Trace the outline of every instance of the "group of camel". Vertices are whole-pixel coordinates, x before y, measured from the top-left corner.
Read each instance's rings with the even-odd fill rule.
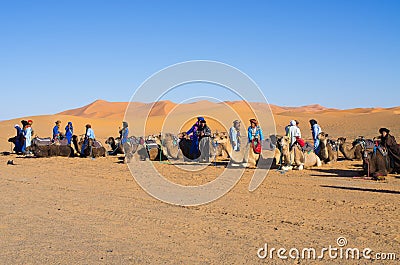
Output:
[[[31,144],[29,151],[31,151],[35,157],[50,157],[54,156],[71,157],[77,156],[90,157],[97,157],[106,156],[106,150],[104,146],[98,141],[91,139],[87,139],[88,144],[86,144],[84,150],[81,149],[85,140],[84,135],[79,136],[73,135],[72,140],[72,145],[68,143],[67,139],[65,139],[54,141],[50,138],[46,138],[34,137]],[[7,141],[14,143],[16,137],[12,137]]]
[[[336,140],[330,139],[328,134],[321,132],[318,136],[320,142],[318,155],[312,150],[304,150],[299,144],[295,144],[290,148],[289,144],[290,140],[288,136],[278,137],[277,143],[277,147],[275,151],[275,160],[283,170],[297,169],[301,170],[305,168],[319,167],[324,163],[333,163],[337,161],[340,152],[346,160],[356,160],[363,161],[363,168],[364,174],[378,179],[393,171],[395,166],[390,159],[390,157],[384,148],[379,145],[379,138],[373,139],[364,139],[364,137],[360,137],[351,142],[346,141],[346,138],[340,137]]]
[[[128,138],[124,144],[121,144],[121,139],[118,137],[109,137],[105,143],[109,145],[111,149],[107,154],[112,155],[125,154],[125,163],[130,163],[132,159],[139,160],[144,160],[148,159],[152,161],[163,160],[181,160],[188,161],[196,159],[190,151],[190,148],[192,144],[190,137],[185,133],[181,133],[177,136],[171,133],[166,133],[162,135],[150,135],[145,138],[132,136]],[[209,137],[210,150],[209,157],[214,159],[217,157],[222,160],[229,159],[230,157],[231,150],[227,133],[215,133],[213,137]]]
[[[35,137],[32,141],[31,150],[35,156],[39,157],[60,156],[69,157],[73,156],[96,157],[111,155],[124,154],[124,161],[129,164],[133,159],[138,160],[144,160],[148,159],[153,161],[162,160],[180,160],[189,161],[196,159],[190,152],[191,141],[189,137],[186,133],[181,133],[177,136],[171,133],[166,133],[162,135],[150,135],[145,138],[132,136],[122,145],[120,138],[109,137],[105,143],[109,145],[112,150],[107,152],[104,146],[98,141],[88,139],[88,143],[83,151],[81,151],[84,141],[84,135],[78,136],[74,135],[72,139],[72,144],[68,145],[66,139],[54,142],[49,138],[41,138]],[[380,147],[377,139],[372,140],[361,137],[353,141],[349,142],[343,136],[335,140],[330,139],[328,134],[323,132],[318,135],[320,142],[320,150],[318,154],[314,152],[313,148],[306,150],[298,144],[290,147],[290,140],[288,136],[270,136],[268,146],[273,146],[268,150],[275,150],[273,165],[284,170],[296,169],[301,170],[305,168],[318,167],[325,163],[333,163],[337,161],[339,152],[343,155],[344,159],[351,160],[362,160],[365,174],[374,176],[374,174],[385,175],[393,170],[393,166],[388,155],[383,148]],[[210,151],[209,155],[212,160],[229,160],[232,153],[232,148],[228,134],[225,132],[218,132],[209,137]],[[8,139],[12,142],[13,138]]]

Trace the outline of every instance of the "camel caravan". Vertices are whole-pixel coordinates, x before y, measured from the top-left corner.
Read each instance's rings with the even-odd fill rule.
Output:
[[[387,174],[400,172],[400,148],[395,139],[385,127],[379,130],[380,136],[373,139],[366,139],[361,136],[351,142],[342,136],[337,139],[331,139],[327,133],[323,132],[316,120],[310,120],[313,142],[305,142],[302,137],[298,121],[292,120],[285,128],[285,136],[272,135],[265,140],[257,120],[251,119],[246,135],[241,136],[240,121],[235,120],[229,132],[218,132],[212,133],[203,117],[198,117],[197,122],[187,131],[177,135],[170,133],[141,137],[129,136],[128,122],[124,122],[118,137],[109,137],[104,143],[110,147],[110,152],[96,138],[90,124],[86,124],[86,133],[78,136],[73,134],[72,122],[68,122],[65,128],[65,134],[60,132],[61,121],[57,121],[53,129],[53,137],[43,138],[36,137],[31,138],[33,134],[32,121],[21,121],[22,127],[16,124],[17,135],[8,140],[14,144],[14,151],[18,154],[40,157],[62,156],[67,157],[103,157],[107,155],[113,156],[122,155],[125,163],[144,160],[159,161],[177,161],[203,163],[211,163],[219,161],[228,161],[233,165],[251,168],[256,168],[264,150],[274,152],[272,166],[280,170],[302,170],[337,162],[340,153],[345,160],[355,160],[363,162],[363,172],[368,178],[378,180],[384,179]]]
[[[17,131],[17,135],[8,139],[8,142],[14,143],[14,149],[15,153],[29,156],[40,157],[50,157],[54,156],[71,157],[77,156],[84,157],[104,157],[106,154],[106,148],[98,141],[95,138],[94,132],[90,124],[86,124],[86,134],[78,136],[73,134],[73,129],[72,122],[68,122],[67,126],[65,127],[66,133],[64,134],[60,132],[61,121],[55,121],[56,124],[53,129],[53,137],[41,138],[37,136],[33,137],[32,120],[26,121],[22,119],[22,129],[17,123],[14,127]]]
[[[365,139],[362,135],[353,141],[349,142],[344,137],[340,137],[336,140],[330,139],[328,134],[324,133],[314,119],[310,121],[311,127],[314,140],[314,144],[306,143],[301,139],[301,134],[295,130],[287,129],[287,135],[278,137],[275,159],[278,163],[278,168],[285,170],[297,169],[301,170],[305,168],[318,167],[324,164],[337,162],[340,152],[345,160],[357,160],[363,162],[363,174],[367,176],[366,179],[383,180],[388,173],[400,173],[400,146],[396,141],[394,136],[390,135],[390,130],[386,128],[379,128],[380,136],[370,139]],[[294,120],[289,126],[297,126]]]

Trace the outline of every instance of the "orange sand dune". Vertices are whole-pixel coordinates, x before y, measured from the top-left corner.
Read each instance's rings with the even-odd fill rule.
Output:
[[[83,107],[57,113],[63,115],[69,115],[90,118],[123,118],[128,102],[110,102],[103,100],[96,100],[95,102]],[[207,109],[212,109],[217,108],[223,105],[227,105],[237,110],[250,109],[250,107],[256,110],[265,108],[267,104],[254,102],[249,103],[242,101],[229,101],[216,103],[205,100],[196,102],[180,104],[179,105],[183,106],[182,111],[193,110],[199,111]],[[161,101],[153,103],[144,103],[136,102],[130,103],[135,105],[134,111],[142,115],[147,115],[151,109],[150,116],[165,116],[179,104],[166,100],[168,101]],[[329,109],[317,104],[298,107],[283,107],[270,104],[270,107],[274,114],[292,112],[296,113],[305,112],[332,111],[339,111],[335,109]]]
[[[266,111],[267,109],[264,103],[248,103],[241,101],[229,101],[217,103],[206,101],[202,101],[191,103],[179,104],[169,101],[162,101],[155,103],[132,103],[127,118],[134,117],[130,124],[146,120],[146,133],[153,134],[163,131],[176,133],[187,130],[194,121],[197,116],[202,115],[206,116],[213,131],[226,131],[232,120],[236,119],[236,113],[240,114],[243,122],[243,134],[249,119],[257,114],[266,136],[275,132],[273,121]],[[352,138],[362,135],[369,137],[375,137],[379,128],[384,126],[390,128],[395,136],[400,135],[400,107],[386,108],[360,108],[344,110],[331,109],[318,105],[313,105],[298,107],[282,107],[274,105],[270,105],[275,123],[277,134],[284,134],[284,128],[292,118],[300,121],[300,127],[303,133],[303,137],[307,139],[311,137],[308,121],[311,117],[316,119],[324,131],[334,137],[344,136]],[[91,122],[97,137],[102,140],[110,136],[117,136],[119,128],[124,117],[128,102],[109,102],[102,100],[98,100],[88,105],[80,108],[64,111],[59,114],[30,117],[26,117],[34,120],[33,127],[36,135],[43,137],[50,137],[55,120],[62,120],[62,130],[68,121],[73,121],[75,129],[75,134],[83,134],[85,130],[84,125]],[[15,135],[13,125],[20,122],[21,118],[0,122],[0,148],[6,151],[10,147],[6,140],[10,137]],[[142,131],[132,128],[131,133],[137,135],[141,135]]]
[[[102,100],[96,100],[96,101],[86,106],[80,108],[64,111],[57,114],[64,115],[69,115],[82,117],[87,118],[123,118],[124,113],[127,106],[127,102],[110,102]]]

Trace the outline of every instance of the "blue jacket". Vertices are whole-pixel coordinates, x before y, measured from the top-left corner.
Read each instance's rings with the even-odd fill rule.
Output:
[[[197,121],[186,133],[188,135],[192,134],[190,138],[195,141],[198,141],[198,136],[197,132],[199,128],[199,125]]]
[[[56,124],[53,128],[53,139],[58,137],[60,133],[59,130],[59,128]]]
[[[87,137],[87,138],[91,139],[95,139],[95,135],[93,129],[92,128],[88,128],[87,131],[86,135]]]
[[[126,126],[126,128],[123,128],[121,133],[122,137],[121,140],[121,144],[123,144],[127,142],[129,134],[129,130]]]
[[[319,125],[318,124],[314,124],[312,127],[312,135],[314,140],[315,140],[319,139],[317,138],[320,132],[321,133],[322,131]]]
[[[259,139],[261,142],[263,139],[263,134],[262,130],[260,126],[256,126],[255,128],[256,130],[254,136],[253,133],[253,129],[250,125],[248,128],[248,141],[250,142],[252,141],[254,137]]]
[[[71,143],[71,141],[73,134],[73,128],[72,123],[69,127],[68,124],[65,128],[66,133],[65,135],[68,141],[68,143]]]

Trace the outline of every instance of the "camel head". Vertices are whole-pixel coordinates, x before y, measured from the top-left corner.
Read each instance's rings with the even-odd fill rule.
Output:
[[[285,149],[289,150],[290,138],[287,136],[282,136],[277,139],[277,143],[278,147],[282,148],[282,150],[286,150]]]
[[[178,136],[179,139],[189,139],[189,137],[186,132],[181,132]]]
[[[142,137],[138,137],[136,138],[137,140],[140,145],[144,145],[145,143],[145,139]]]
[[[172,141],[174,143],[178,143],[179,139],[179,137],[171,133],[167,133],[164,135],[164,139],[168,141]]]
[[[272,144],[276,145],[276,144],[278,140],[278,137],[280,136],[274,135],[270,135],[270,139],[272,143]]]
[[[115,141],[114,137],[109,137],[105,142],[105,144],[111,145],[111,146],[115,145]]]
[[[166,133],[162,136],[165,136],[162,138],[167,139],[172,139],[174,135],[171,133]]]
[[[217,143],[222,144],[229,142],[229,138],[227,134],[219,133],[215,135],[214,138],[214,139]]]
[[[339,145],[343,145],[346,141],[346,138],[344,137],[339,137],[337,140],[337,144]]]
[[[322,132],[320,133],[319,133],[317,137],[320,141],[324,141],[328,138],[328,134],[327,134],[323,132]]]

